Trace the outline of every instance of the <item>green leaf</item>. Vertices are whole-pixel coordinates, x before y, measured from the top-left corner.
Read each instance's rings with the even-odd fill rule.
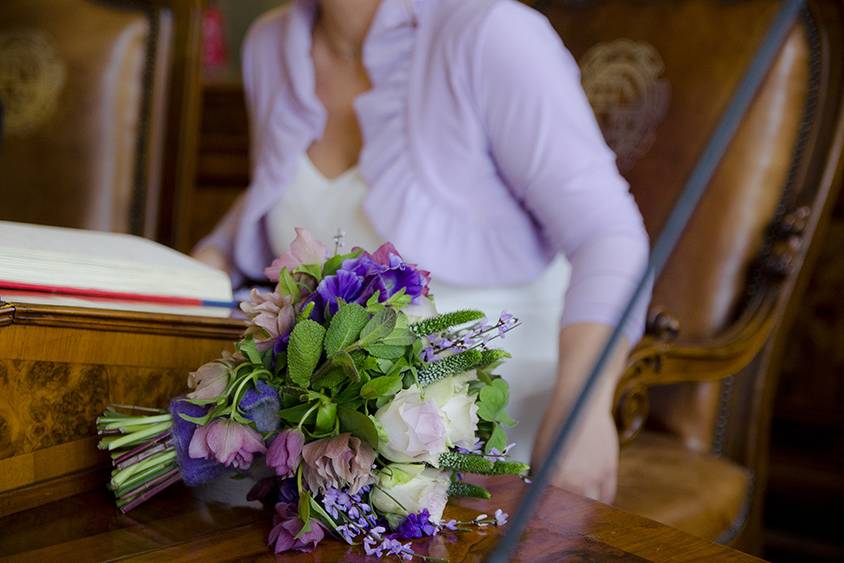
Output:
[[[337,405],[332,402],[328,402],[322,404],[317,411],[316,425],[315,428],[317,432],[322,433],[327,432],[333,429],[337,418]]]
[[[301,296],[301,291],[288,268],[284,267],[280,272],[279,281],[277,289],[282,296],[291,296],[295,302]]]
[[[293,425],[298,425],[302,418],[312,406],[306,402],[289,408],[283,409],[279,412],[280,418],[286,422]]]
[[[344,254],[340,254],[333,256],[326,261],[322,268],[323,276],[328,276],[336,274],[337,271],[345,260],[356,258],[363,252],[360,248],[350,253]]]
[[[364,385],[360,391],[360,396],[366,399],[371,399],[386,396],[393,395],[399,392],[402,388],[402,376],[381,376],[373,379]]]
[[[244,339],[238,344],[238,348],[241,353],[247,357],[252,364],[256,364],[263,365],[261,355],[257,350],[254,340],[250,337]]]
[[[333,388],[347,380],[346,372],[341,367],[333,367],[324,374],[317,378],[314,378],[311,383],[311,387],[316,389],[325,388]]]
[[[393,309],[387,308],[375,314],[361,330],[359,344],[361,347],[365,347],[378,341],[390,335],[395,328],[397,320],[397,312]]]
[[[341,306],[338,311],[332,319],[325,337],[325,350],[327,355],[331,356],[352,344],[357,340],[362,330],[367,324],[369,320],[369,315],[361,305],[354,303],[349,303]]]
[[[494,421],[498,418],[499,412],[507,405],[507,396],[503,390],[493,383],[482,388],[479,393],[478,410],[478,415],[481,419],[489,421]]]
[[[316,517],[339,535],[340,533],[335,522],[319,504],[309,495],[310,508],[312,517]]]
[[[308,275],[314,278],[318,283],[322,278],[323,269],[321,264],[301,264],[294,269],[294,274],[299,273],[303,273]]]
[[[357,411],[341,405],[338,408],[337,412],[340,422],[341,431],[350,433],[368,443],[373,449],[377,450],[378,444],[378,434],[375,425],[369,417]]]
[[[493,429],[490,436],[486,442],[484,449],[484,452],[488,454],[494,449],[501,453],[507,446],[507,435],[498,424],[493,424]]]
[[[311,302],[307,303],[300,313],[297,316],[296,322],[300,322],[306,319],[310,318],[311,315],[315,306],[315,302],[311,301]]]
[[[321,356],[323,340],[326,332],[324,327],[312,320],[305,320],[296,324],[290,335],[288,347],[288,373],[292,381],[302,387],[307,387]]]
[[[331,363],[338,368],[342,369],[347,378],[353,381],[360,381],[360,376],[353,357],[348,353],[344,351],[340,351],[330,358]]]
[[[396,346],[380,343],[374,343],[363,348],[365,350],[377,358],[383,359],[394,360],[400,358],[404,355],[406,347],[402,346]]]

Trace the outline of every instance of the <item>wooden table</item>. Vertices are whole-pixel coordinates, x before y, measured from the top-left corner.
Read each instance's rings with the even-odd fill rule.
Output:
[[[104,489],[74,496],[0,519],[0,555],[16,561],[93,561],[116,560],[149,561],[271,561],[275,558],[264,542],[270,527],[271,514],[261,509],[200,500],[196,492],[180,484],[126,515],[121,515]],[[550,487],[542,506],[524,537],[515,560],[529,562],[590,561],[759,561],[743,553],[711,543],[638,516]],[[501,535],[501,529],[493,528],[470,533],[444,535],[415,542],[418,551],[453,561],[480,562]],[[469,520],[480,511],[491,513],[497,506],[511,512],[526,487],[517,478],[503,478],[486,484],[494,494],[492,501],[460,500],[447,510],[447,516]],[[350,546],[333,539],[325,539],[315,553],[286,555],[277,559],[291,562],[370,561],[359,547]]]

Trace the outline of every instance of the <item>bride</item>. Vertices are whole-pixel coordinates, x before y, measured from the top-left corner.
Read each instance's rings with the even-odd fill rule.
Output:
[[[507,336],[506,346],[514,357],[501,372],[511,384],[511,414],[520,422],[510,433],[517,444],[512,454],[539,462],[625,303],[647,258],[648,242],[639,211],[604,142],[581,87],[576,64],[544,17],[514,0],[297,0],[265,15],[254,24],[243,47],[244,82],[251,127],[253,171],[251,187],[193,252],[198,259],[229,272],[237,286],[261,279],[264,267],[292,241],[295,227],[303,227],[327,243],[342,227],[347,245],[374,248],[389,239],[407,259],[432,271],[432,290],[440,310],[469,307],[483,310],[494,319],[504,308],[519,317],[524,326]],[[609,503],[615,495],[618,441],[610,411],[614,386],[629,348],[641,335],[646,303],[641,303],[603,376],[602,383],[556,473],[554,484]]]

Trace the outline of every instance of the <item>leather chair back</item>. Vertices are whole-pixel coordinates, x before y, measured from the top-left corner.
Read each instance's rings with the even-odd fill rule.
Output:
[[[199,107],[199,50],[200,0],[6,0],[0,4],[0,96],[5,116],[0,142],[0,220],[7,220],[137,234],[179,246],[187,203],[185,199],[193,182]]]
[[[766,434],[773,385],[771,348],[792,304],[793,291],[816,226],[824,216],[827,198],[840,163],[841,140],[834,136],[840,123],[841,2],[815,0],[788,37],[668,265],[656,283],[651,309],[653,321],[642,347],[667,349],[681,343],[688,352],[684,361],[670,364],[679,373],[660,375],[681,382],[698,359],[719,360],[716,354],[742,356],[741,370],[720,366],[716,379],[735,375],[719,382],[691,382],[662,387],[627,389],[631,420],[621,422],[623,439],[638,432],[640,415],[650,403],[649,425],[676,435],[692,450],[722,452],[751,469],[758,461],[760,435]],[[774,0],[717,1],[713,0],[572,0],[536,2],[532,5],[547,15],[581,66],[583,83],[609,144],[616,150],[621,170],[629,182],[654,240],[781,4]],[[644,360],[655,374],[663,357],[649,352]]]

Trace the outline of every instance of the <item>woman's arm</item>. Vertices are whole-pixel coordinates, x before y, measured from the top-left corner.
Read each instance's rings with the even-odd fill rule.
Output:
[[[554,397],[537,440],[535,460],[540,460],[613,326],[617,322],[645,266],[649,245],[642,218],[625,182],[615,166],[615,156],[606,145],[580,83],[578,66],[546,19],[534,11],[513,1],[494,4],[480,30],[470,83],[490,142],[490,151],[501,174],[515,196],[541,227],[543,237],[553,249],[564,254],[571,262],[571,277],[565,300],[559,343],[559,374]],[[624,329],[627,344],[618,348],[562,462],[555,483],[608,502],[614,495],[618,457],[618,441],[610,410],[614,386],[622,369],[628,346],[636,342],[643,331],[646,303],[641,301]]]
[[[607,503],[612,502],[616,491],[618,455],[618,435],[611,413],[615,386],[623,370],[629,346],[623,339],[615,348],[580,422],[579,426],[568,446],[553,480],[554,485]],[[536,467],[543,462],[550,444],[580,391],[612,329],[608,324],[582,323],[565,327],[560,333],[558,377],[553,400],[537,435],[531,463]]]

